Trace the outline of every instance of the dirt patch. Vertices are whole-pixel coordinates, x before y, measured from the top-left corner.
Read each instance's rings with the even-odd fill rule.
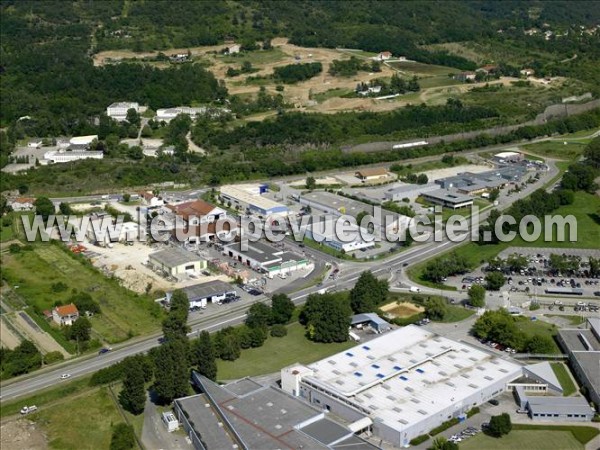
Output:
[[[15,315],[11,315],[11,322],[19,331],[23,335],[27,337],[35,343],[42,353],[46,353],[56,351],[60,351],[66,359],[72,356],[47,333],[35,326],[35,328],[19,314],[26,314],[24,313],[15,313]],[[28,319],[33,322],[31,318]]]
[[[380,309],[388,315],[394,318],[406,318],[425,311],[426,310],[422,307],[409,302],[393,302],[395,303],[390,303],[383,306]]]
[[[0,343],[3,348],[13,349],[19,345],[21,341],[20,337],[15,333],[5,321],[6,320],[3,316],[0,321]]]
[[[39,426],[33,422],[25,419],[19,419],[3,423],[0,427],[0,448],[4,449],[19,450],[40,450],[48,448],[47,439],[45,435]]]

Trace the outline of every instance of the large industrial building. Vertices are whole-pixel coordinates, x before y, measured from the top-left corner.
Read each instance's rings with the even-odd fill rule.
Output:
[[[479,405],[504,392],[508,383],[521,376],[522,370],[521,366],[465,344],[436,335],[416,326],[410,325],[393,331],[343,352],[306,366],[298,364],[283,369],[281,373],[283,390],[348,421],[362,425],[354,431],[370,431],[376,437],[398,447],[408,445],[410,440],[429,431],[447,420],[464,415],[473,407]]]
[[[107,107],[107,116],[112,118],[120,122],[127,120],[127,114],[128,110],[132,109],[139,113],[141,108],[137,102],[116,102]]]
[[[527,172],[527,168],[520,165],[511,165],[484,172],[478,173],[465,172],[451,177],[435,180],[435,183],[444,189],[454,189],[463,194],[476,195],[488,191],[492,189],[501,188],[512,182],[518,182]]]
[[[236,296],[237,292],[232,284],[217,280],[209,281],[209,282],[196,284],[182,288],[183,292],[187,295],[189,302],[190,308],[197,307],[206,307],[208,303],[219,303],[228,296]],[[170,293],[167,298],[170,299]]]
[[[178,399],[174,403],[174,411],[183,427],[192,447],[196,450],[230,449],[257,450],[285,449],[336,450],[377,450],[377,447],[355,435],[352,424],[345,426],[329,416],[320,408],[299,401],[275,386],[266,386],[249,379],[243,379],[236,382],[221,386],[194,372],[192,376],[192,381],[201,394]]]
[[[276,248],[262,242],[243,242],[237,241],[223,247],[222,253],[253,269],[261,271],[271,278],[278,275],[286,275],[297,270],[302,270],[307,268],[310,263],[305,257],[293,252],[286,251],[280,248]]]
[[[224,202],[231,203],[231,207],[240,209],[242,213],[246,211],[251,213],[255,213],[263,216],[276,215],[287,215],[289,211],[287,207],[262,195],[268,191],[268,186],[265,184],[241,184],[239,185],[229,185],[220,187],[220,197]]]
[[[563,329],[559,330],[557,338],[560,345],[569,357],[570,364],[575,376],[578,380],[586,389],[590,399],[596,406],[597,410],[600,411],[600,318],[596,317],[589,317],[587,323],[587,329]]]
[[[447,208],[456,209],[472,206],[474,201],[473,197],[452,190],[444,189],[439,189],[439,190],[423,193],[422,197],[430,203],[437,204]]]

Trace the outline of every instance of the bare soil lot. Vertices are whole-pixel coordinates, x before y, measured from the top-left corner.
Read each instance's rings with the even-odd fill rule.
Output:
[[[404,318],[409,317],[424,311],[424,308],[409,302],[394,302],[382,306],[380,309],[394,318]]]
[[[4,449],[19,450],[44,450],[48,448],[47,440],[44,433],[37,424],[26,419],[19,419],[5,422],[0,427],[0,448]]]
[[[12,329],[6,322],[6,316],[3,316],[0,320],[0,345],[5,348],[13,349],[19,345],[21,341],[21,339]]]

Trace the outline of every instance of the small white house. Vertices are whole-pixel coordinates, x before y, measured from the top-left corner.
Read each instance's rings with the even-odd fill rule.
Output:
[[[392,58],[392,53],[388,51],[383,51],[385,52],[380,52],[374,59],[377,61],[384,61],[388,60]]]
[[[239,44],[234,44],[230,46],[227,49],[226,53],[230,55],[240,53],[241,47]]]
[[[33,141],[29,141],[27,147],[30,148],[41,148],[43,144],[43,141],[41,140],[31,140]]]
[[[69,144],[71,145],[84,146],[89,146],[94,140],[98,140],[98,135],[88,135],[86,136],[79,136],[73,137],[69,140]]]

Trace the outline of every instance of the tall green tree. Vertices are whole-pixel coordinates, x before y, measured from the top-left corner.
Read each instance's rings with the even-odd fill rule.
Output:
[[[505,284],[506,280],[505,276],[500,272],[489,272],[485,277],[486,285],[486,289],[491,290],[497,291]]]
[[[271,307],[262,303],[255,303],[249,308],[245,322],[248,327],[253,328],[259,328],[257,327],[265,328],[271,324],[273,320],[273,316]]]
[[[189,373],[187,341],[178,339],[168,341],[157,348],[153,354],[155,370],[155,380],[153,388],[162,403],[166,404],[171,403],[173,399],[187,395],[189,386]]]
[[[379,305],[386,301],[389,291],[389,284],[384,280],[379,280],[369,271],[365,271],[360,276],[355,285],[350,292],[350,303],[353,311],[357,313],[372,312],[376,310]]]
[[[439,321],[444,319],[448,312],[448,306],[446,302],[443,298],[439,297],[429,297],[425,302],[425,312],[428,317],[432,320],[437,320]]]
[[[512,425],[509,413],[503,413],[499,415],[492,416],[489,422],[488,432],[493,436],[498,438],[509,433],[512,429]]]
[[[135,415],[141,414],[144,411],[146,399],[146,392],[144,384],[145,380],[144,368],[138,359],[132,358],[124,361],[124,373],[123,386],[119,396],[119,402],[124,409]]]
[[[208,378],[214,381],[216,380],[217,370],[216,358],[211,337],[208,331],[202,331],[198,339],[194,340],[192,346],[192,352],[193,364],[199,373]]]
[[[478,284],[474,284],[468,291],[469,303],[474,307],[480,308],[485,306],[485,297],[486,291],[484,287]]]
[[[272,298],[272,322],[275,324],[287,324],[291,319],[293,315],[295,309],[295,305],[291,299],[285,294],[275,294]]]
[[[55,206],[49,198],[41,196],[37,198],[34,204],[35,205],[36,213],[39,215],[41,215],[43,220],[46,221],[50,215],[55,214]]]
[[[182,339],[187,340],[187,334],[189,330],[187,323],[189,312],[189,301],[187,296],[183,290],[177,290],[173,292],[170,303],[169,313],[162,323],[163,335],[167,340],[178,339]]]
[[[307,334],[308,338],[316,342],[345,342],[348,338],[348,330],[350,323],[350,318],[352,311],[349,300],[343,293],[328,293],[324,294],[311,294],[308,298],[305,306],[301,314],[302,321],[306,324]]]

